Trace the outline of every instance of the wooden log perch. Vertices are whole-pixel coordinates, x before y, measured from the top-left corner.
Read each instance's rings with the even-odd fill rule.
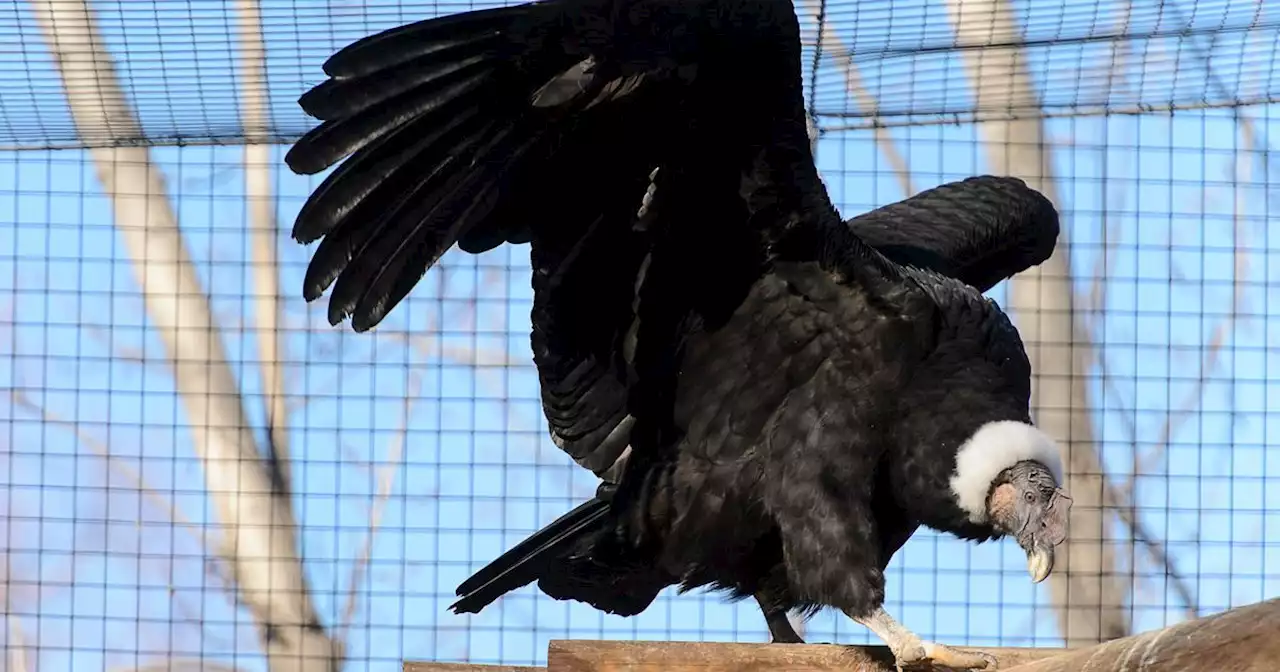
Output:
[[[958,647],[987,652],[998,659],[1000,672],[1273,672],[1280,669],[1280,598],[1081,649]],[[548,650],[548,664],[546,668],[449,664],[405,663],[405,672],[692,672],[750,672],[780,670],[791,672],[893,672],[892,654],[883,646],[799,645],[732,643],[560,640],[551,640]]]
[[[404,662],[403,672],[547,672],[547,668],[543,667],[517,666],[478,664],[417,662]]]
[[[886,646],[807,645],[747,643],[551,640],[548,651],[548,672],[737,672],[775,670],[802,672],[891,672],[895,670],[892,655]],[[1064,653],[1064,649],[1014,648],[971,648],[996,656],[1003,669]],[[954,647],[963,651],[967,647]]]
[[[799,672],[894,672],[893,657],[886,646],[801,645],[742,643],[552,640],[548,647],[548,667],[526,667],[447,663],[405,663],[404,672],[679,672],[690,670],[701,672],[731,672],[765,670],[783,670]],[[1043,659],[1063,653],[1063,649],[1015,648],[979,648],[1001,660],[1002,668]]]
[[[1090,647],[1080,649],[1015,668],[1009,672],[1198,672],[1202,670],[1216,672],[1273,672],[1280,669],[1280,597],[1271,600]]]
[[[548,647],[548,667],[528,667],[448,663],[405,663],[404,672],[679,672],[687,670],[702,672],[730,672],[762,670],[783,670],[801,672],[894,672],[893,657],[885,646],[798,645],[743,643],[553,640]],[[977,649],[997,656],[1004,668],[1062,654],[1063,649],[1015,648],[992,647]]]

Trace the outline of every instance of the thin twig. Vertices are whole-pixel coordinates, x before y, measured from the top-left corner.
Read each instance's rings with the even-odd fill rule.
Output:
[[[232,583],[221,559],[208,553],[208,528],[193,523],[173,504],[162,497],[156,489],[149,486],[140,474],[110,452],[106,445],[81,428],[79,424],[64,418],[34,402],[21,389],[11,389],[11,397],[15,407],[24,409],[38,416],[44,424],[64,427],[75,435],[80,445],[84,446],[103,459],[110,469],[132,484],[132,489],[138,492],[158,509],[167,512],[174,525],[190,534],[200,550],[205,574],[210,581],[228,586]],[[192,625],[205,639],[209,636],[203,627],[202,619],[193,617],[183,601],[170,590],[177,611],[181,617],[179,621]],[[229,607],[235,609],[235,603],[227,592],[221,592]]]
[[[1174,591],[1183,599],[1186,615],[1190,618],[1198,617],[1198,604],[1186,579],[1180,574],[1161,540],[1149,531],[1141,520],[1135,496],[1137,476],[1147,472],[1146,465],[1148,461],[1158,459],[1166,453],[1168,441],[1159,444],[1146,455],[1142,455],[1138,442],[1138,432],[1130,411],[1126,407],[1110,373],[1109,366],[1105,358],[1099,363],[1101,377],[1110,392],[1117,400],[1118,414],[1130,440],[1132,453],[1136,457],[1134,470],[1127,483],[1115,483],[1107,479],[1104,492],[1107,506],[1115,509],[1118,517],[1129,529],[1131,541],[1145,549],[1154,563],[1162,568],[1165,576],[1173,585]],[[1136,579],[1136,567],[1130,567]],[[1171,418],[1166,420],[1166,426],[1171,422]]]
[[[1116,257],[1111,252],[1110,244],[1120,237],[1119,224],[1113,213],[1117,210],[1123,211],[1124,203],[1118,203],[1115,208],[1110,207],[1112,181],[1106,179],[1109,161],[1103,160],[1105,198],[1107,206],[1103,227],[1103,245],[1097,265],[1103,271],[1095,275],[1094,291],[1087,319],[1089,323],[1086,331],[1095,342],[1106,333],[1097,325],[1105,311],[1108,285],[1105,279],[1111,277]],[[1123,92],[1130,92],[1132,87],[1126,72],[1126,67],[1132,54],[1132,47],[1128,41],[1118,40],[1111,43],[1111,63],[1106,69],[1105,91],[1110,92],[1118,88]],[[1145,529],[1136,523],[1136,510],[1131,518],[1135,523],[1128,525],[1130,532],[1123,549],[1128,565],[1128,590],[1121,591],[1129,595],[1130,617],[1132,621],[1133,596],[1139,589],[1135,546],[1140,543],[1149,548],[1156,540],[1147,535]],[[1133,8],[1131,2],[1123,2],[1115,22],[1118,32],[1127,31]],[[1094,364],[1101,371],[1106,372],[1108,355],[1104,348],[1093,348]],[[1103,507],[1109,501],[1116,501],[1116,493],[1110,478],[1103,478]],[[1135,433],[1133,437],[1135,467],[1137,458]],[[1171,565],[1165,564],[1166,574],[1176,571]],[[1126,516],[1122,513],[1119,517],[1126,523]],[[1108,376],[1107,383],[1113,383]]]
[[[1268,170],[1272,151],[1269,143],[1259,140],[1253,119],[1246,114],[1244,109],[1247,103],[1231,93],[1230,89],[1214,68],[1211,47],[1207,47],[1194,35],[1189,35],[1179,45],[1185,46],[1192,51],[1205,69],[1207,84],[1217,95],[1220,100],[1235,103],[1219,105],[1231,108],[1234,120],[1240,128],[1246,145],[1262,155],[1264,170]],[[1171,19],[1184,25],[1188,24],[1178,0],[1169,0],[1161,4],[1161,9],[1168,12]],[[1265,0],[1255,0],[1254,19],[1259,20],[1266,8]],[[1262,100],[1259,104],[1273,102],[1269,100]],[[1204,102],[1208,102],[1207,95]]]
[[[16,672],[32,672],[27,656],[26,646],[22,630],[20,617],[10,610],[6,615],[9,628],[9,634],[7,646],[9,653],[9,667]]]
[[[410,375],[401,422],[401,426],[389,445],[385,462],[374,471],[378,476],[378,483],[370,513],[370,525],[363,544],[356,556],[348,583],[348,590],[342,617],[335,629],[334,638],[341,645],[346,646],[357,605],[357,592],[371,555],[373,546],[386,504],[389,499],[395,476],[398,472],[407,438],[408,426],[416,400],[420,394],[421,378],[416,375]],[[430,349],[425,337],[399,333],[386,334],[379,332],[381,340],[403,341],[428,356]],[[431,333],[437,329],[436,315],[430,315],[427,321],[426,333]]]
[[[122,667],[112,668],[112,672],[243,672],[241,668],[208,661],[204,659],[172,659],[162,662],[135,667]]]
[[[1104,179],[1105,188],[1104,201],[1107,205],[1103,220],[1103,243],[1101,252],[1095,260],[1093,276],[1085,311],[1079,318],[1083,324],[1082,331],[1094,342],[1105,341],[1104,315],[1106,310],[1109,284],[1107,280],[1113,273],[1116,255],[1111,254],[1111,244],[1121,238],[1118,218],[1113,215],[1114,211],[1124,209],[1123,201],[1111,207],[1111,195],[1115,193],[1109,189],[1111,182]],[[1138,540],[1139,528],[1129,524],[1131,534],[1124,544],[1123,555],[1127,560],[1129,571],[1127,575],[1129,586],[1123,593],[1130,594],[1138,590],[1139,583],[1134,550],[1137,543],[1149,544],[1155,541],[1147,537]],[[1096,366],[1102,374],[1107,390],[1115,394],[1114,382],[1106,372],[1108,368],[1108,354],[1104,346],[1091,348],[1090,366]],[[1102,484],[1103,490],[1103,507],[1110,501],[1117,501],[1112,480],[1104,477]],[[1115,61],[1121,58],[1114,55],[1112,73],[1122,69]],[[1127,86],[1127,80],[1120,72],[1121,86]],[[1135,434],[1133,458],[1137,459],[1137,446]],[[1117,575],[1120,576],[1118,560],[1116,564]],[[1131,5],[1126,3],[1126,16]],[[1101,515],[1107,516],[1105,509]],[[1130,607],[1134,603],[1131,596]]]
[[[1132,539],[1146,550],[1156,565],[1163,568],[1166,577],[1185,606],[1184,613],[1189,620],[1198,617],[1198,606],[1196,598],[1187,581],[1177,569],[1164,544],[1152,533],[1147,528],[1138,516],[1136,507],[1130,505],[1122,499],[1117,498],[1118,494],[1115,487],[1108,487],[1106,491],[1109,506],[1116,509],[1119,518],[1130,529]]]
[[[229,586],[231,582],[230,574],[224,567],[224,560],[207,552],[212,545],[212,532],[205,526],[197,525],[189,519],[175,506],[147,484],[141,474],[111,453],[108,447],[83,429],[78,423],[62,417],[34,402],[21,389],[10,389],[11,400],[16,407],[25,409],[39,417],[44,424],[63,427],[74,434],[78,442],[103,459],[111,470],[123,477],[134,489],[159,510],[167,513],[174,524],[189,533],[200,549],[207,570],[213,571],[209,578],[218,580]]]
[[[4,590],[3,601],[8,629],[8,635],[6,646],[8,650],[9,668],[15,672],[34,672],[29,664],[21,621],[14,607],[11,590],[9,591],[11,566],[8,560],[10,556],[6,548],[4,555]]]
[[[1151,464],[1162,459],[1173,437],[1203,398],[1210,374],[1218,368],[1224,344],[1228,335],[1238,327],[1240,310],[1245,298],[1246,286],[1245,279],[1248,273],[1249,261],[1247,246],[1241,243],[1246,234],[1240,212],[1245,208],[1237,174],[1236,205],[1233,217],[1233,287],[1227,315],[1215,327],[1206,344],[1206,353],[1200,364],[1200,374],[1195,385],[1175,407],[1162,427],[1159,437],[1149,454],[1135,460],[1131,479],[1136,479],[1141,473],[1146,473]],[[1135,505],[1132,481],[1126,498],[1131,507]],[[1251,172],[1245,162],[1246,182]],[[1132,432],[1136,438],[1136,427]],[[1241,126],[1242,134],[1245,127]]]
[[[194,609],[183,596],[179,594],[174,587],[170,585],[170,595],[173,605],[174,614],[178,617],[176,623],[190,626],[200,636],[202,644],[207,647],[216,649],[220,648],[225,650],[232,649],[234,643],[211,633],[205,627],[203,615],[200,610]],[[201,595],[206,591],[200,590]],[[226,591],[222,591],[225,596]]]
[[[259,142],[251,142],[244,147],[243,157],[254,295],[255,322],[271,468],[280,490],[287,497],[292,492],[285,377],[283,369],[282,314],[278,256],[276,251],[278,229],[272,190],[272,148]],[[256,141],[265,138],[267,129],[265,46],[262,32],[261,11],[258,0],[236,0],[240,44],[238,64],[241,119],[246,137]]]
[[[386,460],[377,470],[378,486],[370,513],[370,525],[364,542],[355,560],[349,581],[347,598],[342,618],[335,632],[336,640],[345,644],[354,618],[357,602],[357,591],[370,558],[373,544],[401,462],[407,438],[408,427],[415,401],[420,391],[421,381],[419,376],[411,375],[408,387],[401,426],[388,447]]]
[[[888,127],[875,123],[879,116],[879,102],[866,88],[857,65],[853,60],[852,53],[842,42],[828,21],[821,14],[821,0],[802,0],[801,5],[816,17],[819,23],[819,44],[830,45],[830,52],[837,68],[845,74],[845,89],[854,98],[862,113],[872,119],[871,126],[876,142],[897,179],[905,197],[911,196],[919,192],[913,181],[909,165],[892,136]]]
[[[1088,316],[1091,323],[1087,331],[1096,335],[1095,327],[1092,323],[1094,317],[1105,311],[1107,278],[1111,277],[1115,261],[1114,255],[1110,254],[1110,243],[1119,238],[1119,223],[1112,214],[1116,210],[1123,211],[1123,201],[1112,208],[1108,196],[1114,193],[1109,188],[1112,184],[1111,180],[1105,180],[1109,164],[1105,160],[1102,167],[1104,171],[1104,203],[1106,208],[1103,225],[1103,244],[1101,254],[1096,262]],[[1126,75],[1125,68],[1132,54],[1132,46],[1128,41],[1118,40],[1111,43],[1111,63],[1106,69],[1106,82],[1104,90],[1108,92],[1118,88],[1123,93],[1131,90],[1130,81]],[[1116,26],[1118,31],[1124,32],[1128,27],[1132,11],[1132,2],[1124,2],[1117,13]]]

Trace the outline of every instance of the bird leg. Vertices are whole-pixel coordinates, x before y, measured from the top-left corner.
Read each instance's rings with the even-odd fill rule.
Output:
[[[805,643],[803,639],[794,629],[787,616],[787,609],[776,606],[764,593],[756,592],[755,597],[764,615],[773,643],[798,644]]]
[[[997,663],[996,659],[988,654],[964,652],[933,642],[923,640],[892,617],[881,607],[877,607],[869,616],[858,616],[845,611],[854,620],[867,627],[887,644],[895,658],[896,665],[900,670],[906,668],[916,669],[937,666],[958,670],[995,670]]]

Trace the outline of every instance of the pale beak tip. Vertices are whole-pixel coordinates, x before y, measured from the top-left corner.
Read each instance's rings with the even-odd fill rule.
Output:
[[[1051,574],[1054,563],[1054,559],[1051,551],[1045,551],[1037,549],[1028,554],[1028,561],[1027,568],[1033,582],[1037,584],[1043,582]]]

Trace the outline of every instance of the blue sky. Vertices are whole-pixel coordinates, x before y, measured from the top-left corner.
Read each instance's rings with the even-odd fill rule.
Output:
[[[762,641],[766,632],[753,604],[727,605],[701,594],[663,597],[641,616],[623,620],[522,590],[475,617],[447,614],[454,586],[474,569],[590,494],[595,485],[547,440],[528,345],[529,277],[524,245],[473,257],[451,252],[374,335],[328,328],[321,303],[309,309],[298,296],[309,251],[280,234],[298,512],[311,583],[324,621],[334,623],[344,603],[353,557],[365,538],[377,464],[408,417],[407,450],[375,544],[350,642],[351,669],[393,670],[403,658],[522,663],[544,661],[546,640],[567,637]],[[252,628],[208,574],[194,536],[138,491],[131,470],[198,527],[210,518],[179,404],[88,154],[80,150],[0,152],[0,386],[13,388],[74,426],[42,422],[25,408],[0,407],[9,430],[1,439],[10,611],[44,669],[94,669],[140,662],[168,652],[233,659],[248,669],[263,669]],[[1149,461],[1137,479],[1141,520],[1165,542],[1205,613],[1280,595],[1280,485],[1280,463],[1265,448],[1280,439],[1280,360],[1270,360],[1280,307],[1267,222],[1276,217],[1276,188],[1265,160],[1243,145],[1229,111],[1051,119],[1059,199],[1080,290],[1087,293],[1104,250],[1109,258],[1105,303],[1093,322],[1110,381],[1091,383],[1093,417],[1103,458],[1113,478],[1128,478],[1134,449],[1151,452],[1171,414],[1185,410],[1162,458]],[[888,608],[919,633],[952,643],[1053,646],[1058,640],[1046,590],[1028,583],[1021,552],[1011,543],[975,546],[922,531],[890,566]],[[149,133],[234,135],[236,107],[225,33],[235,27],[222,2],[95,3]],[[240,331],[247,316],[248,253],[239,148],[194,146],[154,150],[220,320],[255,423],[262,419],[254,340]],[[431,3],[293,3],[264,3],[276,125],[284,133],[306,127],[292,100],[320,76],[319,64],[330,51],[368,32],[433,13]],[[52,69],[20,2],[0,7],[0,35],[12,38],[0,54],[0,135],[9,146],[39,134],[59,142],[73,137]],[[1265,42],[1280,18],[1252,3],[1204,0],[1193,20],[1231,27],[1250,17],[1260,29],[1228,32],[1207,52],[1229,90],[1275,92]],[[829,133],[820,143],[819,162],[834,199],[848,216],[904,196],[867,130]],[[831,5],[833,20],[845,38],[866,51],[941,40],[936,3],[877,2]],[[971,124],[894,129],[919,189],[983,172],[986,163]],[[1141,100],[1214,98],[1191,41],[1154,38],[1135,42],[1130,72]],[[907,60],[858,57],[889,109],[932,100],[962,110],[965,90],[946,81],[964,73],[942,57],[915,61],[917,87],[905,89]],[[1066,43],[1032,52],[1032,69],[1049,102],[1087,102],[1098,53]],[[1032,38],[1084,34],[1110,20],[1118,4],[1026,0]],[[1181,618],[1184,609],[1142,552],[1137,553],[1134,628],[1151,629]],[[286,230],[316,180],[290,174],[273,154],[279,219]],[[1241,301],[1212,371],[1201,365],[1232,304],[1235,236],[1245,252]],[[865,642],[866,631],[826,612],[808,624],[811,641]],[[842,124],[839,82],[823,75],[816,88],[825,126]],[[1135,2],[1131,31],[1178,24],[1166,11]],[[1275,107],[1249,107],[1263,141],[1275,135]],[[1244,154],[1253,161],[1237,202],[1231,164]],[[114,467],[95,452],[95,444],[108,446]]]

